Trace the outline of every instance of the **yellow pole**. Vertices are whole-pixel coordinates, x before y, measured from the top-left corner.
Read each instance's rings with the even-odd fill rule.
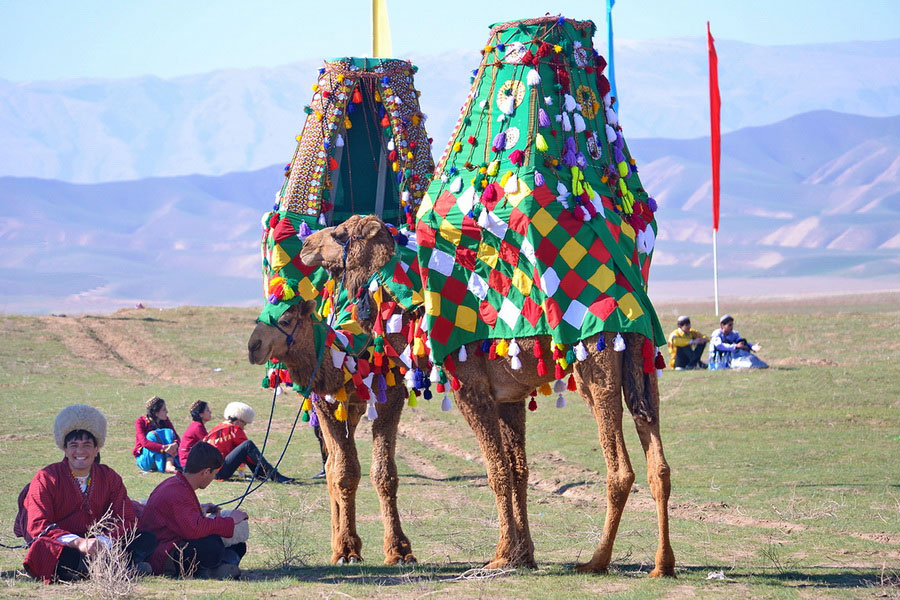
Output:
[[[372,53],[373,57],[379,57],[388,58],[392,56],[392,47],[386,0],[372,0],[372,16],[373,46]]]

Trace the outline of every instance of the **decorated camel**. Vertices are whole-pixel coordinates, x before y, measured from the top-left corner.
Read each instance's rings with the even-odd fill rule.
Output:
[[[353,434],[364,412],[372,420],[373,458],[370,476],[380,500],[384,532],[385,564],[416,561],[402,528],[397,505],[397,472],[394,456],[398,420],[408,393],[391,356],[373,365],[368,347],[373,340],[372,321],[342,312],[338,304],[347,302],[340,282],[330,281],[324,270],[301,263],[298,256],[302,242],[314,229],[344,220],[356,211],[372,212],[397,221],[412,222],[412,210],[426,190],[434,166],[413,80],[414,67],[404,60],[344,58],[326,61],[313,88],[313,100],[305,107],[306,121],[273,210],[265,214],[262,246],[265,304],[258,326],[248,344],[250,362],[268,366],[263,387],[289,386],[301,393],[305,419],[321,427],[328,454],[325,470],[331,504],[331,531],[332,563],[361,561],[362,542],[357,532],[355,498],[361,472]],[[320,351],[327,341],[331,358],[313,377],[294,375],[296,349],[313,341],[285,325],[275,339],[257,333],[277,326],[288,309],[329,313],[328,339],[318,340]]]
[[[419,271],[425,338],[418,337],[418,324],[401,353],[408,388],[451,387],[459,408],[478,438],[496,499],[500,529],[498,546],[488,567],[535,566],[527,513],[528,468],[524,446],[526,403],[536,388],[577,389],[594,413],[607,465],[607,508],[603,536],[591,560],[577,567],[580,571],[606,572],[615,535],[634,477],[622,435],[622,396],[633,417],[647,458],[649,484],[657,506],[658,542],[653,576],[674,575],[674,557],[668,534],[669,469],[660,444],[656,369],[663,366],[657,347],[665,341],[646,289],[656,227],[654,201],[645,193],[623,138],[602,71],[606,62],[590,48],[594,25],[554,16],[494,25],[454,134],[416,211],[415,230],[393,236],[376,217],[355,218],[307,236],[299,258],[304,265],[325,267],[348,291],[353,313],[386,315],[384,287],[397,255],[414,249],[416,261],[403,261]],[[277,349],[284,330],[306,340],[325,327],[305,304],[279,312],[278,328],[258,326],[250,343]],[[293,379],[315,381],[331,370],[329,358],[337,350],[297,344],[289,353]],[[426,352],[433,363],[426,378],[421,365],[412,362]],[[404,320],[415,320],[417,307],[404,307]]]

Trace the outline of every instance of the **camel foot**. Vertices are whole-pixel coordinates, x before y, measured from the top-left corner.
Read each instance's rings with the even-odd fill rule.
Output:
[[[537,565],[533,557],[522,557],[514,560],[504,557],[495,557],[494,559],[483,566],[482,568],[487,570],[511,568],[525,568],[536,569]]]
[[[676,576],[674,566],[668,566],[664,567],[658,567],[654,568],[654,570],[650,572],[649,577],[656,578],[666,577],[670,577],[675,578]]]
[[[359,554],[353,553],[345,555],[334,555],[331,560],[332,564],[340,565],[349,564],[353,564],[363,562],[362,558]]]
[[[608,574],[608,566],[598,566],[589,562],[581,564],[575,566],[575,571],[579,573],[584,573],[604,575]]]
[[[413,564],[417,563],[417,559],[415,557],[412,553],[403,554],[397,553],[392,553],[387,555],[383,564],[391,566],[399,564]]]

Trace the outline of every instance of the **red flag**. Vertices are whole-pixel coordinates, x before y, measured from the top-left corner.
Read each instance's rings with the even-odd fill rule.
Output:
[[[721,103],[718,82],[717,56],[712,35],[710,29],[709,22],[707,22],[709,65],[710,122],[711,126],[712,183],[713,230],[717,232],[719,227],[720,199],[720,108]]]

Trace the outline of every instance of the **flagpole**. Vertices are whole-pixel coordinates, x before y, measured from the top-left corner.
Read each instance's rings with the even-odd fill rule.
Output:
[[[613,99],[612,107],[618,114],[619,110],[619,104],[615,78],[614,50],[613,41],[612,9],[616,0],[606,0],[606,14],[608,41],[608,53],[609,79],[611,91],[611,96]]]
[[[718,280],[717,271],[718,271],[717,264],[717,231],[713,230],[712,238],[713,246],[713,255],[714,277],[714,289],[715,311],[716,317],[720,316],[719,307]]]

